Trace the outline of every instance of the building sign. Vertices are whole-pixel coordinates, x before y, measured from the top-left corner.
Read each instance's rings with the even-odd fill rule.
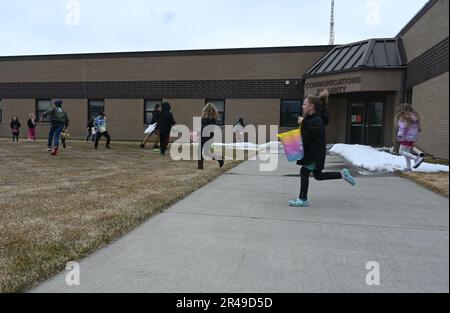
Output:
[[[316,89],[316,93],[319,94],[322,90],[327,89],[332,94],[340,94],[348,92],[353,91],[354,85],[361,85],[362,81],[362,77],[351,77],[339,79],[333,79],[308,82],[304,85],[307,90]]]

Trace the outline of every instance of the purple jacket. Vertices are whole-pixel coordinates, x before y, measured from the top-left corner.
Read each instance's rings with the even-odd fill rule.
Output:
[[[411,122],[409,128],[407,124],[407,123],[401,120],[399,120],[399,127],[398,131],[397,138],[399,142],[416,142],[418,138],[418,136],[421,131],[420,123],[418,119],[417,118],[413,118]]]

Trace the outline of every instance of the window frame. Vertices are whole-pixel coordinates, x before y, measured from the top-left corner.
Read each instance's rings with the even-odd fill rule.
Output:
[[[223,126],[225,125],[226,113],[226,99],[205,99],[205,105],[209,103],[216,104],[213,102],[223,101],[223,111],[219,111],[218,109],[218,112],[222,114],[222,120],[217,121],[217,125],[219,126]],[[217,107],[216,108],[217,110]]]
[[[36,121],[41,123],[45,123],[47,124],[51,122],[49,117],[46,118],[40,122],[40,119],[43,113],[44,113],[50,109],[52,108],[52,99],[47,99],[42,98],[38,99],[35,99],[35,111]],[[50,102],[50,106],[45,110],[40,110],[39,107],[39,102],[41,101],[46,101]]]
[[[285,113],[283,110],[283,103],[288,101],[293,102],[298,102],[299,104],[300,111],[299,112],[299,116],[303,115],[302,114],[302,100],[285,99],[281,99],[280,102],[280,109],[279,126],[282,127],[290,128],[293,127],[299,127],[298,122],[296,122],[292,124],[288,124],[284,122],[283,115]]]
[[[147,121],[147,113],[151,113],[155,110],[153,109],[152,111],[148,111],[146,105],[147,101],[153,101],[157,102],[162,106],[163,99],[144,99],[143,104],[143,119],[144,125],[150,125],[151,121]]]
[[[91,101],[102,101],[103,103],[103,110],[98,112],[105,112],[106,102],[105,104],[105,99],[101,99],[97,98],[94,99],[87,99],[87,119],[88,123],[90,121],[92,117],[91,114],[90,105]],[[96,118],[95,116],[94,118]]]

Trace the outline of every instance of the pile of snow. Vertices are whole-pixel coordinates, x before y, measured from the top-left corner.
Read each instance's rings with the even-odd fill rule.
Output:
[[[384,172],[382,171],[393,172],[397,170],[402,171],[406,170],[406,162],[404,156],[396,156],[389,153],[383,152],[369,146],[356,145],[336,144],[330,150],[330,152],[340,155],[354,165],[365,169],[371,171]],[[414,170],[417,172],[449,172],[449,167],[447,166],[427,163],[423,163],[419,168]]]

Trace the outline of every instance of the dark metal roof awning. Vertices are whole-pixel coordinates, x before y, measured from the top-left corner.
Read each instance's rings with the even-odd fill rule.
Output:
[[[405,63],[402,52],[401,41],[398,39],[373,39],[336,47],[327,54],[320,60],[307,72],[305,76],[316,76],[370,68],[374,69],[387,68],[387,69],[404,67]]]

